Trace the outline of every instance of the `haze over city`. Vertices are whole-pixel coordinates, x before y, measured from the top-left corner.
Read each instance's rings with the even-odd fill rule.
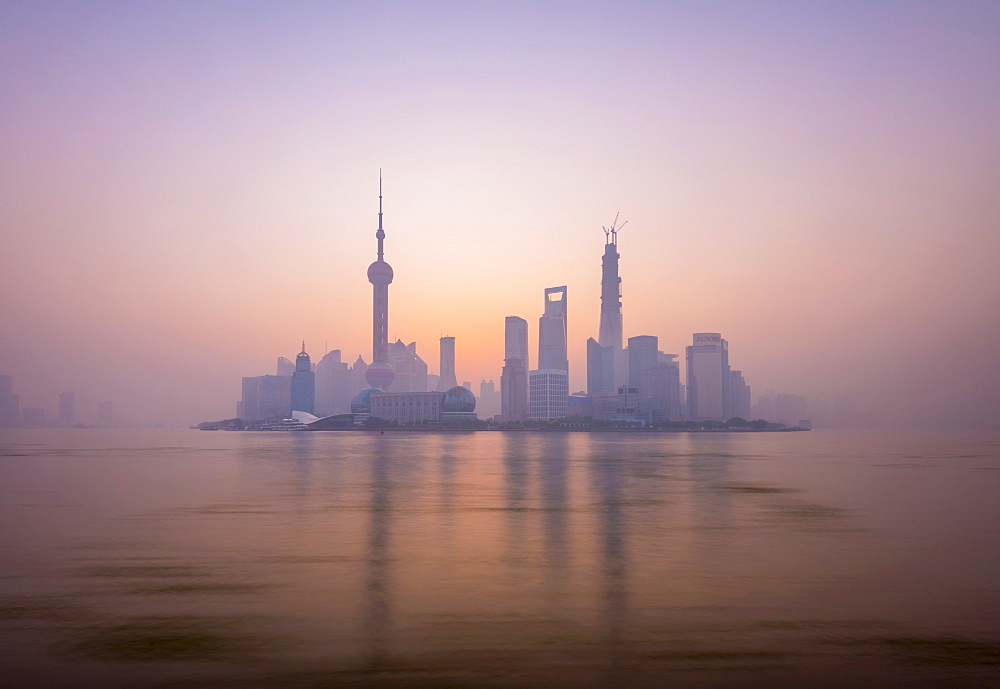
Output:
[[[695,332],[722,332],[755,397],[769,389],[847,405],[846,422],[874,425],[995,426],[1000,377],[997,280],[1000,156],[999,7],[994,3],[885,3],[873,5],[766,3],[595,6],[542,3],[490,5],[377,3],[73,5],[7,2],[0,9],[0,211],[3,309],[0,373],[12,375],[23,406],[54,407],[59,392],[76,391],[80,406],[107,399],[135,422],[178,425],[233,415],[242,377],[273,372],[277,356],[294,357],[303,338],[314,362],[336,347],[347,361],[371,356],[371,288],[364,271],[374,258],[379,168],[383,169],[386,257],[396,273],[390,294],[389,340],[412,341],[436,374],[438,337],[456,336],[458,381],[500,380],[505,315],[526,318],[534,351],[544,288],[568,286],[570,391],[585,389],[586,339],[597,335],[604,226],[620,211],[628,224],[619,237],[625,336],[657,335],[662,351],[681,354]]]

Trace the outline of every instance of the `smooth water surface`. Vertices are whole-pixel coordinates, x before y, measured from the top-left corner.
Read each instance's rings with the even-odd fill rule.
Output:
[[[369,687],[1000,686],[1000,432],[830,431],[729,434],[525,433],[268,433],[161,430],[23,430],[0,431],[0,670],[7,686],[198,687]]]

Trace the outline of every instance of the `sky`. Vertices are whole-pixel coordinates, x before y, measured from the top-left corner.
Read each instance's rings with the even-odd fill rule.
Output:
[[[314,362],[328,349],[341,349],[345,360],[371,359],[371,287],[364,272],[375,256],[379,169],[383,177],[386,259],[396,271],[390,290],[389,337],[412,342],[435,374],[440,335],[456,336],[458,381],[500,380],[505,315],[527,318],[534,357],[545,287],[568,286],[571,390],[585,389],[585,339],[597,336],[603,230],[618,214],[629,223],[619,236],[625,336],[657,335],[662,351],[681,354],[695,332],[721,332],[755,397],[769,390],[805,395],[868,425],[997,426],[1000,413],[1000,278],[1000,47],[1000,4],[993,2],[211,2],[6,2],[0,11],[0,373],[12,375],[22,405],[55,409],[58,392],[76,391],[81,419],[95,414],[97,400],[111,399],[118,415],[141,423],[179,425],[233,416],[242,376],[273,373],[277,356],[295,357],[303,340]]]

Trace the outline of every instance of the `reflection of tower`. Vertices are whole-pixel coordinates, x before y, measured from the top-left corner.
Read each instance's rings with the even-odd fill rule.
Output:
[[[303,340],[302,351],[296,356],[295,368],[291,383],[291,410],[296,411],[302,411],[313,414],[315,405],[315,375],[312,370],[310,357],[305,350],[305,343]]]
[[[445,392],[457,385],[455,370],[455,337],[446,336],[440,338],[440,376],[436,391],[439,392]]]
[[[388,285],[393,281],[393,269],[383,258],[383,242],[385,235],[383,227],[381,175],[380,173],[378,227],[376,234],[378,244],[377,253],[377,260],[370,265],[367,272],[368,280],[373,286],[373,359],[365,374],[368,385],[385,390],[389,389],[394,379],[394,372],[388,360],[388,342],[387,338],[388,328]]]

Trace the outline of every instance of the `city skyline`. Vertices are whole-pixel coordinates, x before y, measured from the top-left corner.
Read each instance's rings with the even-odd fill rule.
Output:
[[[664,352],[682,352],[693,332],[724,332],[756,396],[769,390],[817,399],[845,398],[874,423],[990,425],[998,403],[995,317],[998,202],[992,189],[998,168],[997,7],[987,3],[808,8],[782,3],[724,8],[676,5],[561,11],[557,6],[463,9],[353,6],[349,13],[319,5],[232,11],[226,6],[77,9],[9,2],[3,6],[0,126],[4,304],[0,372],[14,376],[22,407],[46,407],[53,416],[58,393],[75,390],[79,399],[110,399],[145,423],[182,424],[230,415],[241,376],[271,374],[275,355],[294,356],[294,342],[327,343],[350,362],[370,351],[371,287],[360,273],[370,260],[372,171],[384,167],[395,280],[387,341],[417,342],[426,355],[444,331],[459,340],[458,380],[499,379],[503,360],[503,317],[514,313],[534,324],[541,289],[565,284],[574,296],[567,319],[571,392],[586,388],[586,340],[599,334],[601,224],[619,209],[630,222],[620,239],[624,336],[656,335]],[[609,34],[626,37],[611,52],[598,48]]]

